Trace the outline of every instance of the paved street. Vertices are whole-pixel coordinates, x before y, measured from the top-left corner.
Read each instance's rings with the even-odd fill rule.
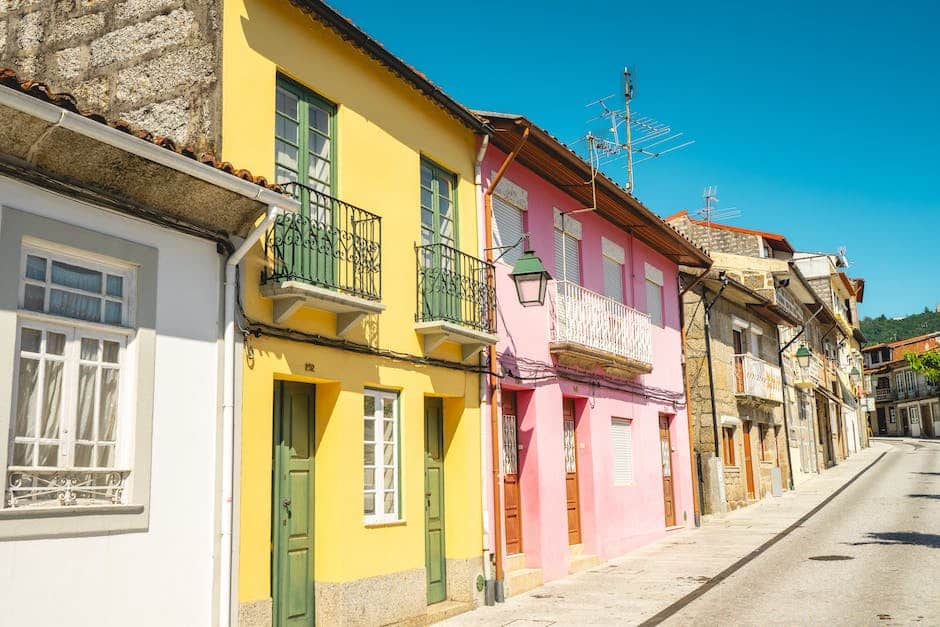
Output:
[[[940,570],[940,441],[882,440],[780,499],[767,499],[758,505],[706,521],[700,530],[683,531],[657,544],[513,599],[495,608],[482,608],[449,621],[450,625],[563,625],[663,623],[673,625],[696,624],[805,624],[940,623],[940,598],[935,592],[935,579]]]

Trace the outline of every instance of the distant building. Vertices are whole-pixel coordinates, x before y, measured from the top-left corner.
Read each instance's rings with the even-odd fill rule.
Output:
[[[875,402],[874,411],[869,411],[868,420],[873,433],[880,435],[891,435],[921,437],[940,437],[940,386],[918,373],[913,372],[908,365],[905,357],[906,353],[920,353],[940,348],[940,331],[892,342],[872,345],[864,349],[865,373],[873,390]]]

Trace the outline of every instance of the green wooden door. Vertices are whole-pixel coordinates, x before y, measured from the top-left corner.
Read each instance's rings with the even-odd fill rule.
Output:
[[[276,180],[277,184],[298,183],[302,186],[291,186],[295,197],[301,204],[301,216],[280,227],[279,239],[285,243],[286,250],[282,262],[291,274],[308,282],[329,287],[335,286],[339,233],[336,227],[335,206],[330,197],[335,196],[335,106],[294,82],[279,76],[276,95],[275,162]]]
[[[313,536],[314,448],[313,444],[314,424],[315,386],[292,382],[277,382],[275,391],[272,526],[272,584],[274,623],[276,627],[314,625],[314,555]]]
[[[428,603],[436,603],[446,599],[445,542],[444,535],[444,489],[443,446],[443,415],[441,399],[427,398],[425,402],[425,473],[426,567]]]

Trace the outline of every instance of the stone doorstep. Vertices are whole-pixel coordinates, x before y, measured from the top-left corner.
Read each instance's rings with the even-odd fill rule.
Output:
[[[539,587],[543,585],[544,581],[543,573],[541,569],[533,568],[523,568],[510,571],[505,574],[506,598],[522,594]]]
[[[601,560],[598,556],[589,554],[583,554],[576,556],[572,556],[569,562],[568,574],[574,574],[589,569],[601,564]]]
[[[506,556],[506,571],[511,572],[525,568],[525,553],[517,553]]]
[[[397,627],[420,627],[440,622],[448,619],[473,609],[473,605],[469,603],[449,600],[445,600],[434,604],[428,605],[424,614],[417,615],[404,620],[388,624]]]

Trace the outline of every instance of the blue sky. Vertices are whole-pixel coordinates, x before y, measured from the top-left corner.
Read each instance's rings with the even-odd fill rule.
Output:
[[[659,118],[696,140],[695,146],[636,167],[636,195],[659,215],[701,207],[704,186],[719,186],[720,207],[737,207],[743,213],[730,224],[784,233],[797,249],[829,252],[846,245],[852,274],[868,280],[861,315],[903,315],[940,303],[938,236],[940,232],[940,158],[940,2],[904,2],[904,9],[871,2],[780,3],[761,9],[754,3],[647,2],[641,3],[541,0],[459,3],[419,0],[332,0],[336,8],[468,107],[522,113],[566,142],[589,131],[587,102],[619,91],[623,66],[636,67],[635,111]],[[610,172],[622,183],[623,169]]]

